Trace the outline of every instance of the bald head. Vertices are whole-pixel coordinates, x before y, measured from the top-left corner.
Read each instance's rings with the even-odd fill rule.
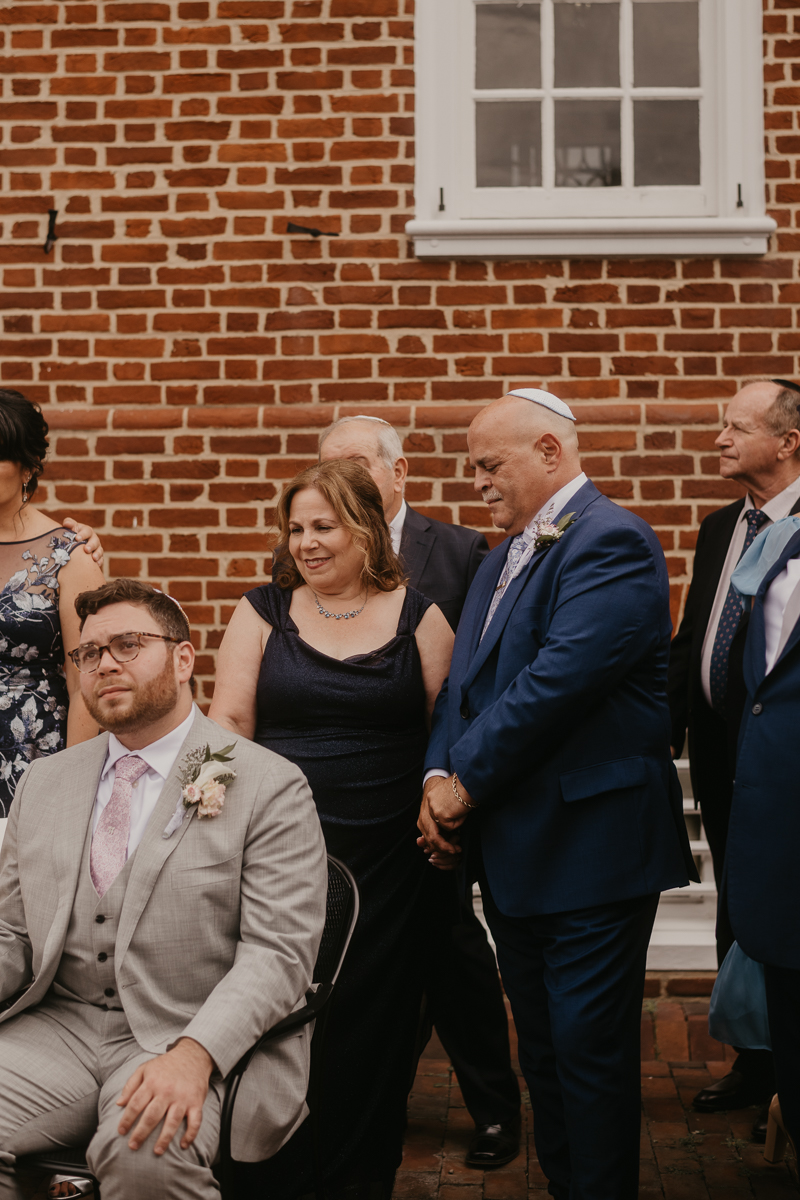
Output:
[[[478,413],[472,424],[471,430],[485,421],[505,423],[521,438],[533,442],[544,434],[553,434],[565,449],[571,446],[577,450],[578,440],[575,422],[538,403],[507,393],[490,404]]]
[[[408,467],[399,437],[393,427],[384,421],[362,416],[340,419],[321,434],[319,446],[320,460],[347,459],[358,462],[369,472],[380,491],[387,523],[394,519],[401,506]]]
[[[471,462],[476,472],[475,485],[490,508],[494,524],[509,534],[518,534],[558,490],[581,472],[575,423],[541,405],[507,393],[480,411],[471,424],[468,435]]]
[[[798,404],[800,393],[770,381],[756,381],[745,385],[732,399],[726,410],[724,427],[715,443],[720,452],[720,475],[745,486],[758,508],[789,486],[800,473],[800,438]]]

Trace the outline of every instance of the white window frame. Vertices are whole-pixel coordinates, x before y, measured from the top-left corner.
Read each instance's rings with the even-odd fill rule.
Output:
[[[474,87],[474,0],[416,0],[417,111],[417,216],[405,226],[419,258],[466,257],[489,258],[576,255],[764,255],[777,224],[764,214],[762,0],[700,0],[700,89],[636,89],[637,98],[696,95],[700,99],[701,185],[696,187],[555,188],[546,171],[542,188],[476,188],[474,154],[474,99],[530,97],[553,103],[547,62],[541,92],[477,92]],[[632,0],[621,0],[621,89],[587,89],[583,95],[607,99],[628,93],[631,73],[629,28]],[[632,177],[632,108],[628,99],[623,105],[622,149],[624,182]],[[541,0],[543,33],[547,36],[554,0]],[[553,153],[545,141],[543,157]],[[582,94],[570,88],[569,97]]]

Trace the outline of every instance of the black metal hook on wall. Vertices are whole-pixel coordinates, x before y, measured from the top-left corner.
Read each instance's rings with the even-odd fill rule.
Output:
[[[49,220],[46,238],[43,249],[46,255],[50,253],[56,240],[59,240],[55,231],[55,224],[58,214],[58,210],[49,209],[48,212]]]
[[[339,237],[339,232],[323,231],[315,228],[302,226],[290,221],[287,224],[287,233],[303,233],[308,234],[315,238],[323,236]]]

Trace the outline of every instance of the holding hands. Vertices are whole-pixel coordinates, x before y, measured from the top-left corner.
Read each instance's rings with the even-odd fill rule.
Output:
[[[432,865],[444,870],[454,870],[459,864],[461,852],[459,830],[467,816],[470,808],[477,807],[461,781],[457,782],[457,795],[453,785],[455,776],[446,777],[436,776],[430,777],[425,785],[418,825],[421,835],[417,844],[423,849]]]

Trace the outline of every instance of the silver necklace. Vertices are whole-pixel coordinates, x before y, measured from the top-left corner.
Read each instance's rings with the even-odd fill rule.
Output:
[[[368,596],[365,599],[360,608],[343,613],[333,613],[326,610],[322,605],[315,591],[311,588],[318,611],[324,618],[334,618],[337,620],[354,618],[362,612],[367,602]]]

